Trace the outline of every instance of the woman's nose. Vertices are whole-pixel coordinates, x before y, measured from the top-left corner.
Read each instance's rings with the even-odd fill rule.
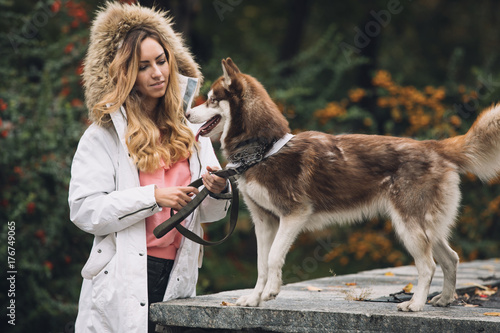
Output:
[[[158,66],[153,66],[153,68],[152,77],[155,78],[160,77],[162,74]]]

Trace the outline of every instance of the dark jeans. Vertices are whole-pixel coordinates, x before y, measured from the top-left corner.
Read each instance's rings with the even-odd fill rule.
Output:
[[[174,262],[174,260],[170,260],[164,259],[148,256],[147,259],[148,288],[148,307],[153,303],[160,302],[162,301],[167,287],[169,278]],[[149,321],[148,324],[148,332],[151,333],[155,331],[156,324]]]

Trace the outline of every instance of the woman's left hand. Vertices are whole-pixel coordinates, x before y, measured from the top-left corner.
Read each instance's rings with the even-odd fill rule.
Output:
[[[217,194],[222,192],[226,187],[227,182],[226,179],[215,175],[210,173],[219,170],[218,168],[208,166],[207,169],[208,173],[203,174],[202,176],[203,182],[205,186],[210,192],[215,193]]]

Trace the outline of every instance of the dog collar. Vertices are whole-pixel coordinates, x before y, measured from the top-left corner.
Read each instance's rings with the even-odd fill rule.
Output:
[[[236,174],[241,174],[247,170],[251,167],[259,163],[263,160],[279,152],[294,136],[288,132],[284,137],[271,143],[272,146],[269,149],[269,145],[250,145],[242,150],[242,151],[234,155],[229,158],[230,162],[226,166],[225,170],[234,170]],[[267,149],[267,151],[264,155],[264,153]]]

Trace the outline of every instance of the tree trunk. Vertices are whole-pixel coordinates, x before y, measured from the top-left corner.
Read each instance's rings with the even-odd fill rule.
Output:
[[[300,48],[301,41],[308,15],[310,10],[311,2],[306,0],[293,0],[288,8],[289,8],[289,16],[288,25],[278,58],[280,62],[285,62],[294,58],[297,54]],[[290,76],[294,72],[292,68],[288,67],[282,72],[283,76]]]

